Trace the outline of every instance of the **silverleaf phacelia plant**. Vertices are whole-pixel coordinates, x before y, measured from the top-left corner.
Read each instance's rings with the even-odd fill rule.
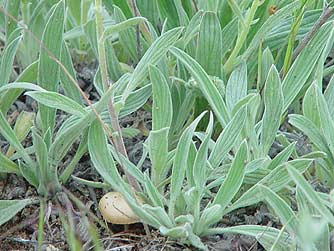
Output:
[[[330,250],[330,231],[334,223],[332,194],[313,189],[315,183],[324,191],[330,191],[334,185],[334,87],[332,50],[334,40],[333,7],[325,2],[314,0],[299,1],[289,0],[278,2],[273,1],[201,0],[169,1],[160,0],[96,1],[38,1],[0,0],[0,43],[1,47],[0,78],[0,141],[0,180],[9,175],[22,176],[36,191],[39,197],[0,200],[0,225],[5,224],[26,206],[39,203],[38,248],[42,249],[45,207],[47,202],[57,208],[70,249],[79,250],[83,248],[77,238],[71,203],[84,212],[82,220],[92,234],[92,240],[97,251],[101,244],[95,229],[88,222],[86,216],[106,227],[102,220],[89,210],[70,191],[69,180],[100,189],[110,190],[99,204],[106,221],[126,222],[112,217],[123,214],[117,202],[133,216],[122,215],[131,222],[142,222],[146,231],[153,227],[172,240],[204,250],[209,250],[202,237],[210,235],[243,234],[254,237],[265,250]],[[249,207],[258,208],[260,202],[266,204],[270,215],[276,216],[280,222],[275,228],[267,225],[223,224],[222,218],[228,219],[239,209]],[[89,159],[91,171],[100,174],[100,180],[89,180],[78,176],[77,168],[84,154]],[[142,142],[139,160],[130,156],[126,138],[134,138],[139,135]],[[134,116],[136,121],[132,126],[122,121],[128,116]],[[310,236],[307,230],[317,224],[317,234]],[[306,139],[306,147],[301,147],[301,133]],[[91,71],[82,70],[82,66],[93,66]]]

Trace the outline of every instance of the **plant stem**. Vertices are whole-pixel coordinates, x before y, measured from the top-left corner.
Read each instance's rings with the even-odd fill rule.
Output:
[[[246,26],[244,18],[242,15],[242,13],[238,5],[235,1],[236,0],[227,0],[228,3],[230,7],[234,13],[239,19],[239,21],[240,21],[243,28]]]
[[[145,22],[140,22],[136,27],[137,45],[137,46],[138,59],[140,59],[142,55],[142,47],[140,43],[140,34],[142,34],[144,38],[145,38],[147,42],[152,43],[153,41],[151,34],[147,25]],[[134,17],[141,17],[140,11],[139,10],[136,4],[136,1],[134,0],[128,0],[128,2],[131,7],[132,13]]]
[[[99,64],[101,75],[104,92],[105,92],[109,89],[109,85],[107,68],[105,52],[105,47],[103,33],[103,28],[102,5],[102,0],[95,0],[96,16],[96,30],[97,34],[98,50]],[[112,136],[113,138],[112,140],[115,147],[116,151],[128,158],[127,154],[123,140],[119,123],[118,116],[114,107],[112,99],[110,99],[108,103],[108,108],[111,119],[112,128],[117,134],[116,136]],[[123,164],[122,166],[123,170],[131,187],[138,191],[139,190],[139,186],[135,178],[128,173]]]
[[[44,198],[40,200],[40,208],[38,228],[38,244],[37,251],[42,250],[43,239],[44,229],[44,207],[45,203]]]
[[[282,75],[284,79],[284,77],[287,73],[293,61],[293,47],[297,34],[303,15],[305,9],[304,4],[305,6],[306,2],[304,2],[303,6],[301,6],[297,13],[295,17],[295,21],[293,22],[291,26],[291,30],[288,39],[288,43],[285,55],[284,60],[282,71]]]
[[[227,76],[232,70],[235,62],[235,60],[239,53],[245,41],[250,28],[251,23],[253,20],[256,11],[259,4],[259,0],[254,0],[250,9],[249,13],[245,22],[245,26],[243,27],[241,32],[237,39],[236,45],[235,46],[231,54],[226,62],[224,66],[224,71]]]
[[[139,25],[140,24],[136,25],[136,36],[137,48],[138,60],[140,60],[142,54],[141,49],[140,34]],[[135,0],[131,0],[130,4],[132,8],[133,15],[136,17],[139,16],[138,10],[136,4]]]
[[[84,213],[87,217],[92,219],[105,229],[105,230],[110,231],[110,230],[105,222],[97,217],[95,214],[91,212],[89,208],[87,208],[85,204],[73,194],[68,190],[64,187],[62,187],[64,194],[58,194],[59,197],[59,195],[64,196],[68,196],[69,199],[77,206],[80,211],[84,212]],[[63,201],[60,196],[58,199],[58,200]]]
[[[261,76],[262,74],[262,40],[260,40],[260,42],[258,52],[258,68],[257,85],[257,90],[259,91],[261,90],[262,82]]]
[[[321,15],[312,28],[305,36],[294,51],[293,53],[292,60],[294,61],[300,53],[312,38],[319,29],[330,17],[333,13],[334,12],[334,8],[332,7],[325,7]]]

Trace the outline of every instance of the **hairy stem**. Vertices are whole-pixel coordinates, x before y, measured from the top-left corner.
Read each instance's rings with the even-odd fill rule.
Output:
[[[325,7],[321,15],[312,28],[305,36],[301,41],[293,53],[292,60],[294,61],[300,53],[305,47],[319,29],[330,17],[333,13],[334,12],[334,8],[332,7]]]
[[[105,92],[109,89],[109,85],[107,68],[105,51],[105,47],[103,33],[103,28],[102,5],[102,0],[95,0],[96,16],[96,26],[98,46],[98,50],[99,64],[101,75],[104,92]],[[119,123],[118,116],[114,106],[111,98],[108,103],[108,108],[111,119],[112,127],[115,132],[117,132],[117,135],[112,137],[116,151],[120,153],[126,157],[128,157],[123,140]],[[131,187],[132,187],[136,190],[139,190],[139,186],[135,178],[128,173],[122,164],[122,168],[124,172]]]

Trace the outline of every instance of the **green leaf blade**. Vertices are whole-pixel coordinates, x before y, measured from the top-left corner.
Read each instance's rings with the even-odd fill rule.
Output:
[[[196,81],[203,95],[207,100],[213,110],[215,115],[223,127],[229,122],[230,116],[225,103],[221,95],[216,87],[212,81],[204,70],[199,63],[186,53],[179,49],[174,47],[169,50],[173,55],[177,57],[188,70]]]
[[[64,1],[59,1],[53,8],[51,14],[47,23],[45,27],[42,39],[42,44],[40,48],[40,53],[38,71],[38,84],[43,88],[49,91],[57,91],[57,89],[59,78],[59,68],[58,64],[54,61],[53,56],[60,61],[61,55],[61,48],[63,41],[63,36],[65,13],[65,6]],[[43,132],[45,132],[50,128],[52,133],[55,123],[55,110],[51,108],[42,105],[40,108],[41,117],[43,129]],[[50,57],[51,53],[52,57]]]
[[[0,200],[0,225],[4,224],[17,214],[20,211],[25,207],[30,204],[33,203],[33,200],[29,199],[24,199],[26,200]]]
[[[197,61],[209,75],[216,76],[221,76],[222,60],[222,36],[220,24],[216,13],[212,12],[205,12],[200,24],[199,36],[198,41],[196,56]]]
[[[275,138],[280,125],[282,112],[283,108],[283,97],[282,88],[278,71],[276,69],[273,65],[269,72],[264,91],[264,101],[265,109],[262,122],[261,145],[262,151],[262,155],[266,156]]]

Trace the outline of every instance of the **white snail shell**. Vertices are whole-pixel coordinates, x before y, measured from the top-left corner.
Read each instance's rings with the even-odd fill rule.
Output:
[[[140,221],[139,217],[135,214],[126,201],[121,193],[117,192],[109,192],[103,196],[99,202],[99,208],[102,215],[105,220],[110,223],[115,224],[131,224],[135,223],[140,222]],[[137,201],[140,203],[142,202],[142,199],[136,196]]]

